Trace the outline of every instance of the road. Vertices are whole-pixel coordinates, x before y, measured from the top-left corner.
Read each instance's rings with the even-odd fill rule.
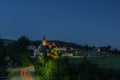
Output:
[[[31,67],[27,67],[18,69],[12,69],[12,73],[10,74],[11,80],[37,80],[33,77],[35,76],[34,73],[34,67],[33,66],[29,66]]]

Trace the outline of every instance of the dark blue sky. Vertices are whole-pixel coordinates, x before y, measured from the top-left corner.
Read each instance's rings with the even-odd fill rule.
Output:
[[[16,39],[23,35],[24,35],[34,40],[40,40],[44,34],[45,36],[46,34],[47,39],[52,40],[60,40],[78,43],[81,44],[96,45],[98,46],[111,44],[114,47],[120,48],[120,1],[118,0],[0,0],[0,34],[3,38]]]

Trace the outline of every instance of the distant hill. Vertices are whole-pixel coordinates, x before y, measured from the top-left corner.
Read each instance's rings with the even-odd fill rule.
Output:
[[[7,45],[14,42],[16,40],[7,39],[3,39],[3,40],[5,44],[6,45]]]
[[[58,46],[62,46],[66,47],[64,46],[77,48],[79,47],[81,47],[83,46],[75,43],[69,42],[68,42],[57,40],[48,40],[49,42],[53,42]],[[30,41],[34,44],[37,45],[37,46],[41,44],[42,41],[40,40],[36,41]]]
[[[66,46],[73,47],[77,47],[75,48],[80,47],[81,47],[81,45],[71,42],[60,41],[58,40],[53,40],[52,42],[53,42],[57,45]]]

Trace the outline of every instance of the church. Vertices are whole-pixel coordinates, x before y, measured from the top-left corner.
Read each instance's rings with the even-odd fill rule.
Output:
[[[50,49],[52,46],[56,46],[54,42],[46,41],[46,37],[44,35],[42,41],[42,46],[48,46]]]

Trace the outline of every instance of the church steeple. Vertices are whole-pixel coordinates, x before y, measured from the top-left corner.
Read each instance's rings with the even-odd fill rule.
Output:
[[[45,36],[43,36],[42,43],[43,46],[46,46],[47,44]]]

